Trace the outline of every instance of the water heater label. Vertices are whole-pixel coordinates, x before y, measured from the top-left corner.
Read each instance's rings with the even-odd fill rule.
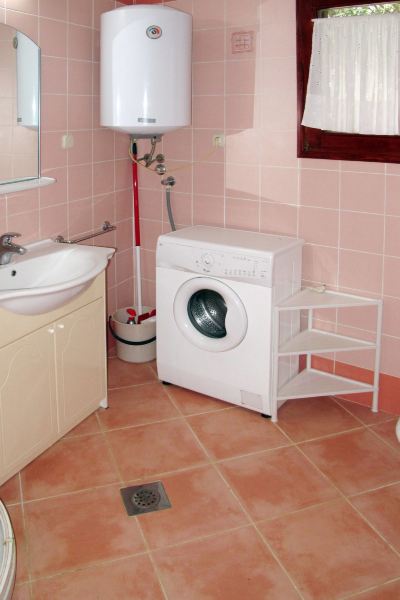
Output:
[[[157,39],[161,37],[162,35],[162,28],[156,25],[152,25],[148,27],[146,31],[147,36],[151,39]]]
[[[140,117],[137,119],[139,123],[155,123],[158,121],[154,118],[144,118]]]

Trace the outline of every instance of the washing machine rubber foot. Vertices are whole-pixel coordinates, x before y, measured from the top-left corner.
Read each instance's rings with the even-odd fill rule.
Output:
[[[261,417],[267,419],[271,419],[271,415],[266,414],[262,413],[260,413]]]
[[[171,385],[171,383],[166,381],[162,381],[162,384],[165,385]]]

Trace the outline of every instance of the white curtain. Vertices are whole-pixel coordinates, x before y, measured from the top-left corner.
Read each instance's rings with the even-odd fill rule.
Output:
[[[399,70],[400,32],[400,14],[378,15],[314,19],[312,54],[305,109],[302,124],[306,126],[330,131],[382,135],[400,135],[399,94],[400,74]]]

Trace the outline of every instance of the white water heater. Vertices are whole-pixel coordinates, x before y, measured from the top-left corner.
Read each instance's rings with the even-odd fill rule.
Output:
[[[192,17],[187,13],[164,6],[133,5],[120,8],[101,14],[101,125],[107,127],[139,136],[152,136],[190,125],[191,121],[191,65],[192,43]]]

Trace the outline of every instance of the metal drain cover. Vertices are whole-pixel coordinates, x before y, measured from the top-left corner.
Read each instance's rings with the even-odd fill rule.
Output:
[[[129,516],[137,515],[155,511],[163,510],[172,507],[162,483],[163,482],[153,482],[146,484],[128,487],[120,490],[123,501],[127,512]]]

